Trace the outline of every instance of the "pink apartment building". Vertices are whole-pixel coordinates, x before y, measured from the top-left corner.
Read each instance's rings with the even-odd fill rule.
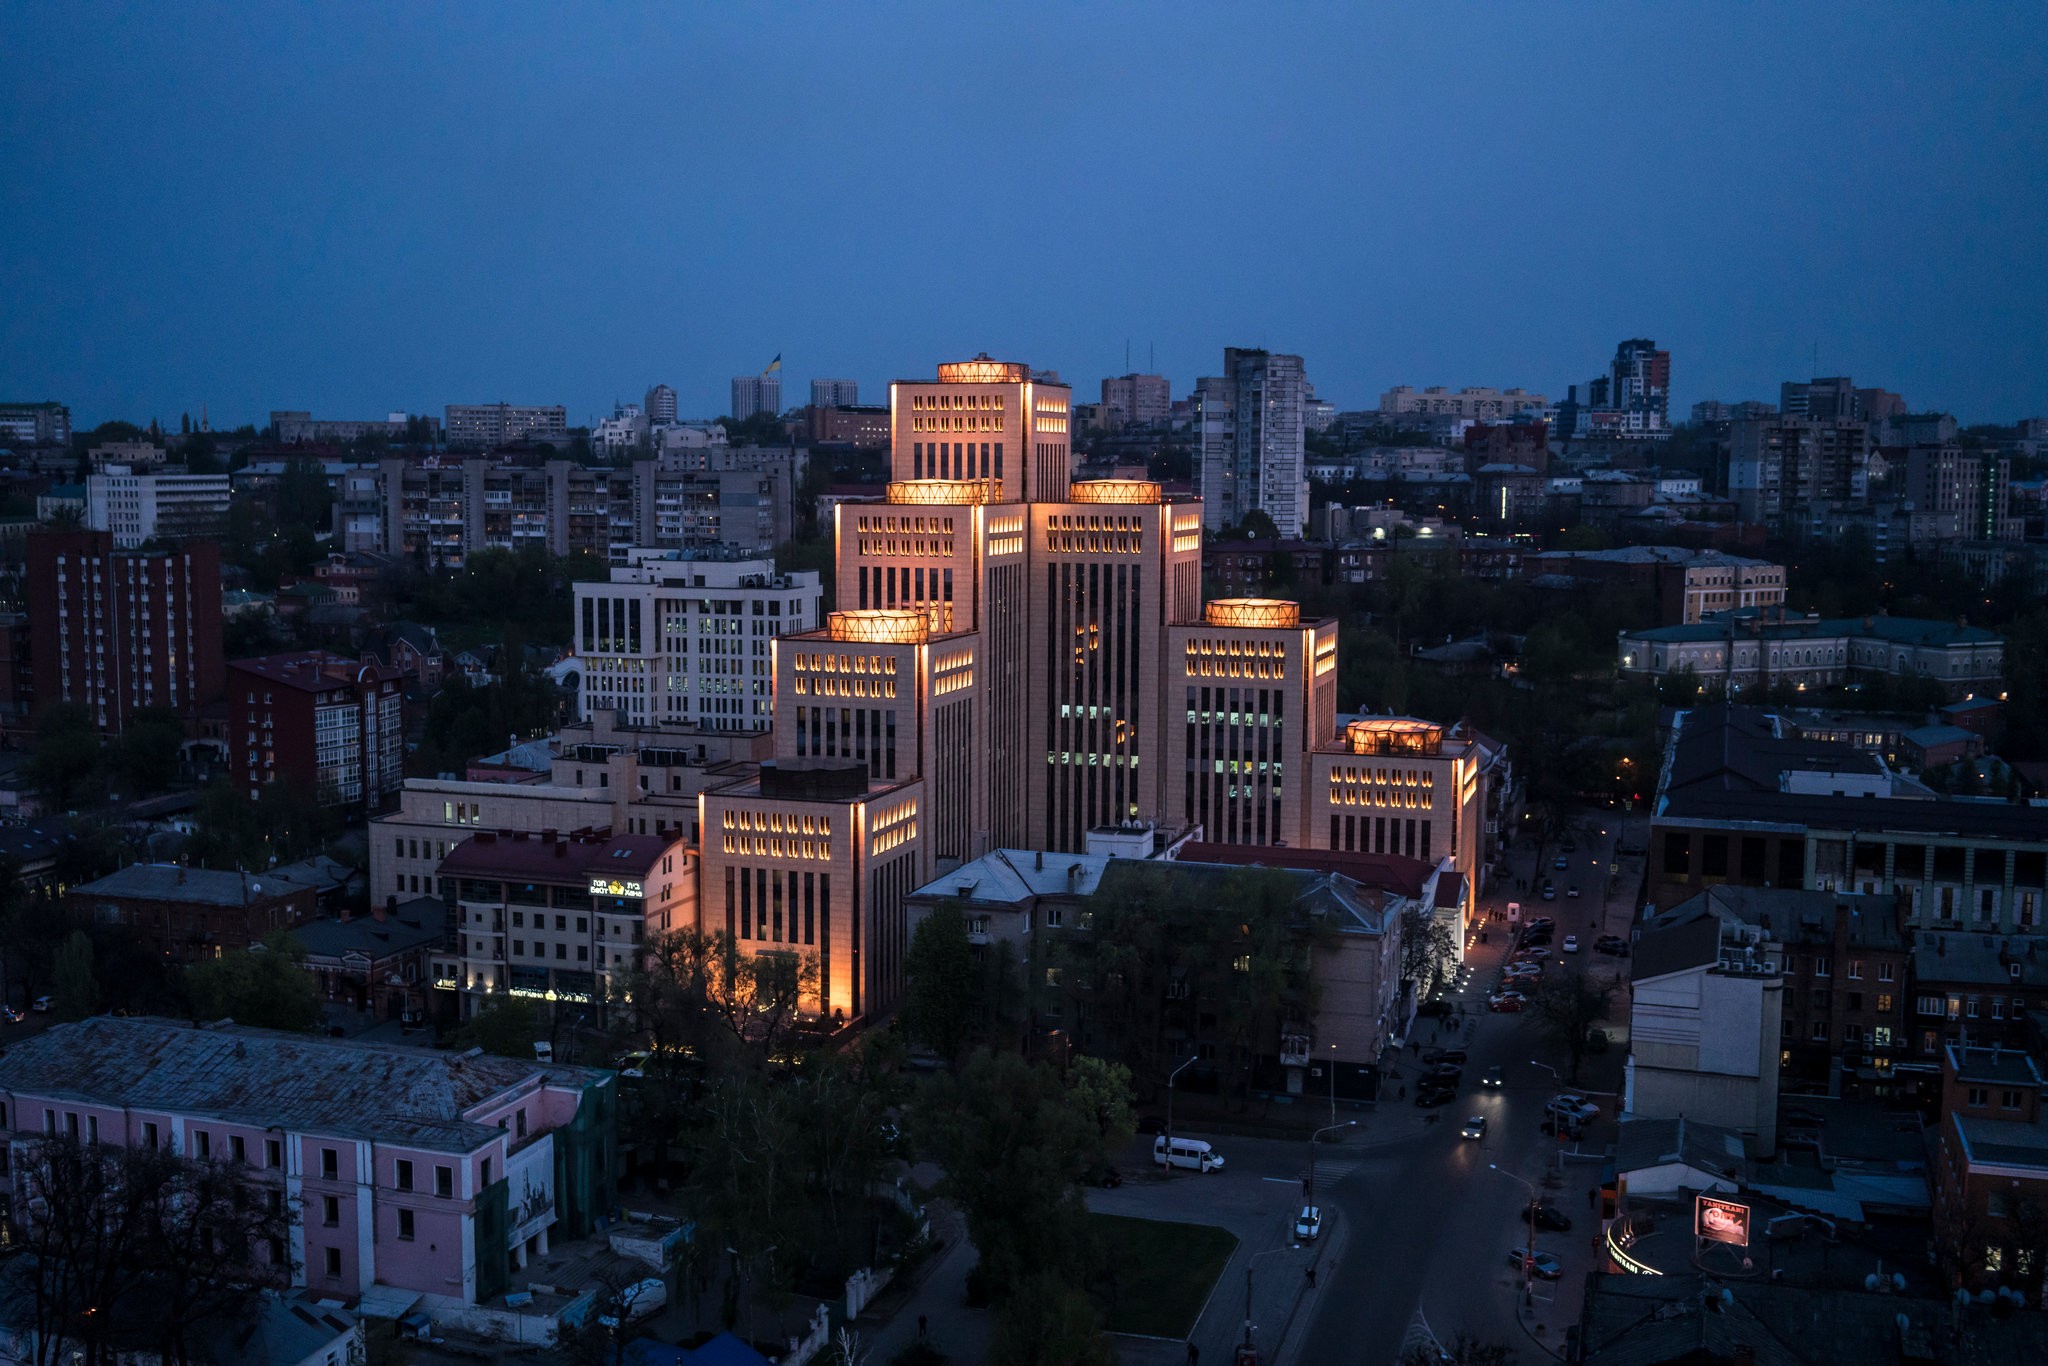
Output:
[[[43,1135],[69,1135],[85,1141],[166,1146],[186,1156],[246,1162],[252,1178],[278,1186],[294,1213],[289,1246],[272,1246],[266,1255],[293,1263],[293,1284],[350,1301],[377,1288],[454,1303],[479,1304],[504,1291],[513,1271],[549,1249],[550,1239],[585,1237],[611,1202],[616,1161],[616,1082],[609,1072],[499,1058],[151,1019],[100,1017],[58,1027],[8,1048],[0,1063],[0,1134],[10,1149],[0,1180],[10,1220],[22,1221],[16,1186],[30,1144]]]

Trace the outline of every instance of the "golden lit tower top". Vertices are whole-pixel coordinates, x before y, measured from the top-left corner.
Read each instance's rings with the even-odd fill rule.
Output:
[[[1071,389],[1052,374],[984,355],[940,365],[933,381],[897,381],[891,385],[892,481],[902,483],[933,481],[987,481],[993,502],[1044,502],[1065,500],[1071,476],[1070,444]]]

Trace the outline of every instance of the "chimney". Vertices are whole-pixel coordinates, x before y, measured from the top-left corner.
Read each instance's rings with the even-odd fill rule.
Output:
[[[1044,858],[1043,851],[1041,850],[1035,854],[1035,871],[1043,871],[1044,865]]]
[[[373,906],[373,918],[380,922],[387,920],[397,909],[398,898],[396,893],[388,894],[384,903],[380,906]]]

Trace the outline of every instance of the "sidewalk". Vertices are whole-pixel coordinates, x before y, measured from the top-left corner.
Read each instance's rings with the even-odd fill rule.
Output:
[[[944,1246],[921,1266],[907,1284],[896,1283],[884,1290],[852,1325],[868,1354],[867,1361],[882,1366],[918,1339],[920,1320],[925,1323],[928,1342],[953,1362],[972,1363],[987,1358],[991,1321],[987,1310],[969,1308],[966,1295],[967,1275],[978,1262],[978,1255],[968,1240],[963,1217],[949,1204],[934,1199],[928,1207],[933,1237]]]

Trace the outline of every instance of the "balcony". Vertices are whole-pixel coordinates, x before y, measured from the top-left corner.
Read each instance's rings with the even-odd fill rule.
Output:
[[[1283,1033],[1280,1038],[1279,1053],[1281,1066],[1307,1066],[1313,1053],[1313,1042],[1309,1035],[1302,1033]]]

